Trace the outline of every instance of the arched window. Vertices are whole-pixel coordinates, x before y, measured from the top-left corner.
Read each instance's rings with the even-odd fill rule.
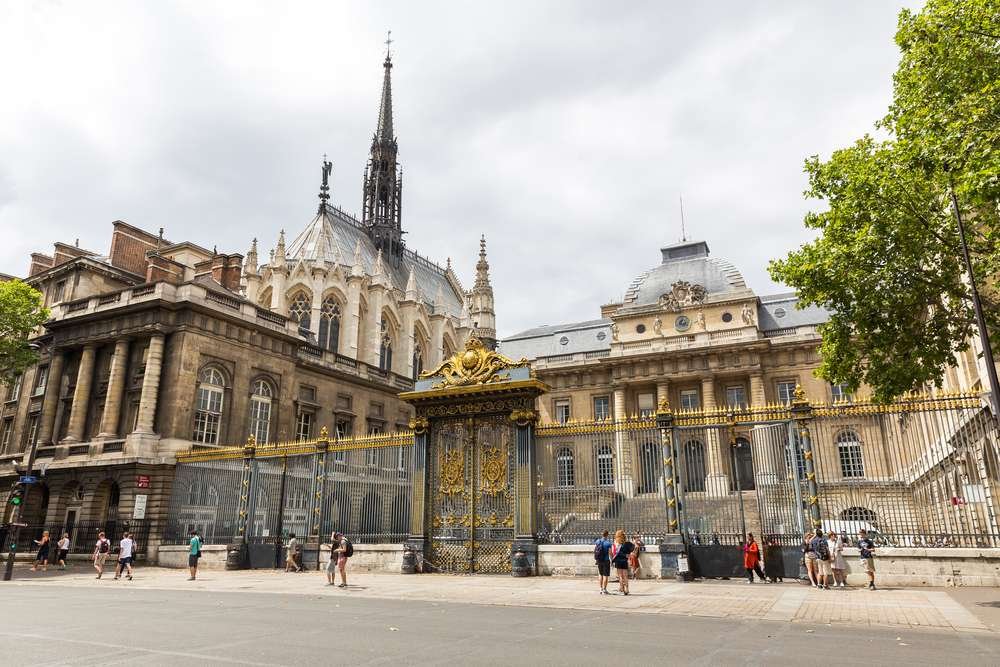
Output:
[[[319,324],[319,344],[322,348],[336,352],[338,348],[341,318],[341,310],[339,304],[331,297],[327,297],[322,303],[321,318]]]
[[[597,447],[596,458],[597,482],[599,486],[614,486],[614,463],[612,449],[610,445],[604,444]]]
[[[250,406],[250,421],[249,430],[258,444],[265,444],[269,442],[270,425],[272,408],[273,392],[271,385],[266,380],[260,379],[253,384]]]
[[[300,332],[310,331],[311,325],[311,300],[305,292],[299,290],[292,298],[289,304],[289,317],[297,322]]]
[[[379,368],[387,372],[392,370],[392,339],[388,325],[385,318],[383,317],[380,325],[381,339],[379,361]]]
[[[877,521],[877,516],[875,512],[865,507],[850,507],[841,512],[841,519],[845,521],[856,521],[868,523],[874,526]]]
[[[864,469],[861,443],[856,433],[850,429],[839,432],[836,439],[838,449],[842,478],[857,478],[864,477]]]
[[[706,475],[705,462],[705,451],[704,444],[699,440],[689,440],[684,445],[684,461],[685,467],[683,476],[686,491],[697,492],[703,492],[705,489],[705,479]]]
[[[413,372],[413,379],[414,381],[418,379],[420,374],[423,370],[423,354],[419,345],[416,345],[414,351],[412,360]]]
[[[565,447],[558,450],[556,458],[556,468],[557,486],[564,487],[571,487],[575,485],[574,455],[570,448]]]
[[[200,374],[197,394],[194,431],[192,439],[196,442],[208,444],[218,444],[219,440],[221,422],[224,406],[224,392],[225,384],[223,376],[220,370],[214,367],[206,367]]]

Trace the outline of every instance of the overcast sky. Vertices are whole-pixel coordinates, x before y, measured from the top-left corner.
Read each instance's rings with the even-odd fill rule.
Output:
[[[660,262],[659,246],[681,239],[678,197],[683,195],[688,237],[705,239],[714,255],[733,261],[758,295],[783,290],[767,277],[766,262],[805,241],[802,159],[849,144],[886,111],[898,53],[892,40],[900,1],[808,2],[356,2],[77,2],[0,0],[0,272],[25,275],[31,251],[49,252],[57,239],[107,253],[113,219],[224,251],[244,253],[256,235],[265,258],[282,227],[293,236],[314,214],[323,153],[334,163],[332,202],[353,213],[360,210],[362,174],[377,116],[386,29],[392,29],[395,126],[404,173],[403,222],[409,246],[443,263],[449,255],[467,287],[471,286],[480,233],[487,238],[501,336],[537,325],[597,318],[600,304],[620,299],[631,278]]]

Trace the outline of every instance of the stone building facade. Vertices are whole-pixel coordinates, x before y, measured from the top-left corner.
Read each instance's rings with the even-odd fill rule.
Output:
[[[328,203],[330,163],[324,161],[318,213],[286,248],[282,231],[269,261],[259,264],[255,240],[246,256],[220,253],[190,242],[175,243],[121,221],[115,221],[107,255],[56,242],[52,254],[33,253],[26,282],[41,291],[52,316],[34,338],[42,358],[10,387],[0,387],[0,487],[13,484],[30,448],[36,448],[35,472],[41,477],[26,499],[25,523],[70,530],[75,543],[92,542],[99,527],[149,525],[149,552],[153,552],[169,502],[176,453],[194,446],[241,443],[251,436],[261,443],[312,439],[324,428],[335,438],[389,432],[405,428],[412,409],[395,398],[422,369],[462,346],[471,332],[495,342],[493,300],[483,239],[473,289],[466,292],[449,263],[443,267],[406,247],[401,226],[401,182],[392,123],[390,60],[386,57],[380,115],[365,176],[365,216],[359,221]]]

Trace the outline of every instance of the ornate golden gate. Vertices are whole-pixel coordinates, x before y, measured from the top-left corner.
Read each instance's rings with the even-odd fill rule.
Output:
[[[511,572],[511,550],[515,534],[515,464],[514,426],[506,414],[434,420],[431,437],[435,443],[435,452],[428,462],[430,471],[428,500],[430,535],[430,548],[426,558],[436,570],[446,572],[507,573]]]

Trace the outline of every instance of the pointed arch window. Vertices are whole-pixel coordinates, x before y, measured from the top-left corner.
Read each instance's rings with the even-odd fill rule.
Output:
[[[379,368],[387,372],[392,370],[392,339],[388,325],[385,318],[383,317],[380,324],[381,338],[379,361]]]
[[[289,317],[297,322],[300,331],[309,331],[311,327],[311,300],[305,292],[299,291],[292,298],[289,305]]]
[[[256,381],[253,385],[250,403],[250,426],[249,430],[258,444],[265,444],[269,442],[269,437],[271,420],[273,396],[273,387],[265,380],[261,379]]]
[[[207,367],[200,373],[197,393],[194,430],[192,439],[196,442],[208,444],[218,444],[224,407],[224,398],[225,382],[223,374],[217,367]]]
[[[319,324],[319,344],[322,348],[336,352],[338,350],[341,318],[342,311],[338,302],[332,297],[327,297],[323,302],[321,312],[321,318]]]

